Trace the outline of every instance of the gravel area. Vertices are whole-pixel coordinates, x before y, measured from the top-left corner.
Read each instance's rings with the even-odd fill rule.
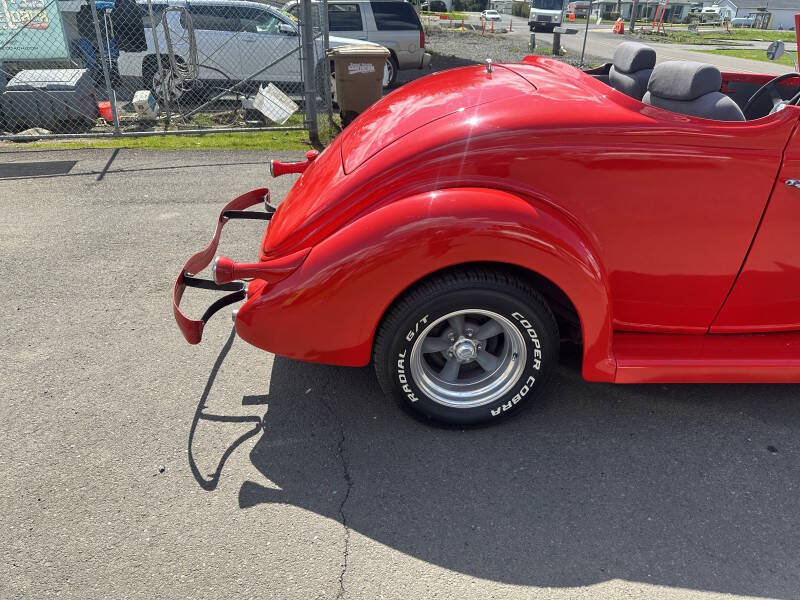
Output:
[[[426,48],[439,57],[456,57],[475,62],[483,62],[487,57],[497,62],[517,62],[530,52],[522,39],[501,34],[487,35],[483,36],[476,32],[465,32],[431,31],[426,38]]]
[[[518,62],[525,56],[531,53],[528,48],[527,40],[519,35],[502,34],[486,35],[482,36],[479,32],[461,32],[431,31],[426,38],[426,48],[435,55],[432,61],[436,69],[436,64],[446,63],[447,58],[456,57],[469,62],[483,62],[487,57],[497,62]],[[551,35],[536,34],[539,41],[537,48],[537,53],[550,55],[551,49]],[[555,58],[577,66],[580,61],[580,55],[568,55]],[[595,57],[586,56],[584,61],[586,65],[599,64],[606,61]]]
[[[398,75],[397,85],[401,85],[430,73],[482,62],[489,58],[496,62],[517,62],[530,53],[525,38],[520,34],[498,34],[482,36],[479,32],[459,32],[434,29],[426,32],[426,50],[432,54],[430,69],[401,71]],[[537,53],[550,55],[550,47],[543,44],[551,44],[551,35],[536,34],[541,41],[537,48]],[[571,54],[555,58],[579,66],[579,54]],[[586,67],[602,64],[605,60],[592,56],[586,55],[584,60]]]

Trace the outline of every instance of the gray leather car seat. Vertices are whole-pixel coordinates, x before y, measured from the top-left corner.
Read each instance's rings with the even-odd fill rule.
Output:
[[[675,112],[710,119],[724,121],[744,121],[745,118],[741,109],[731,98],[720,92],[722,80],[720,71],[712,65],[691,61],[667,61],[656,66],[649,80],[648,91],[641,100],[645,103]]]
[[[646,45],[635,42],[623,42],[615,49],[612,66],[609,72],[609,84],[619,91],[640,101],[647,90],[648,82],[656,62],[656,55],[655,50]]]

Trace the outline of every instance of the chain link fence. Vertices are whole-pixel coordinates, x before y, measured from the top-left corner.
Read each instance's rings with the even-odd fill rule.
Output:
[[[289,5],[247,0],[0,0],[0,139],[24,139],[46,136],[98,136],[305,128],[315,141],[319,113],[332,115],[329,63],[324,57],[328,45],[326,1],[297,0]]]

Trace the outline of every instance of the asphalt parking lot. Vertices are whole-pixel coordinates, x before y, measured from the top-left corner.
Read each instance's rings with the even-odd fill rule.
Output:
[[[122,150],[19,152],[4,150],[0,154],[0,255],[3,339],[0,349],[2,480],[0,491],[0,598],[210,598],[238,596],[258,598],[670,598],[736,596],[797,597],[800,589],[800,405],[797,386],[612,386],[582,382],[576,354],[568,349],[549,397],[517,419],[494,428],[463,431],[431,428],[411,419],[382,397],[371,370],[324,367],[270,356],[234,338],[227,311],[213,318],[199,347],[185,344],[171,316],[170,288],[186,256],[206,245],[222,203],[238,194],[266,183],[279,201],[293,179],[268,180],[264,152],[153,152]],[[255,222],[228,225],[219,253],[242,259],[255,257],[262,227]],[[189,290],[187,309],[197,315],[213,296]]]

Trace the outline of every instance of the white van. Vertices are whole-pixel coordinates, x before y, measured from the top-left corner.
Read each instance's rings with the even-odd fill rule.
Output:
[[[563,23],[564,18],[564,0],[531,0],[531,9],[528,20],[530,31],[543,30],[552,31],[554,27],[559,26]]]

